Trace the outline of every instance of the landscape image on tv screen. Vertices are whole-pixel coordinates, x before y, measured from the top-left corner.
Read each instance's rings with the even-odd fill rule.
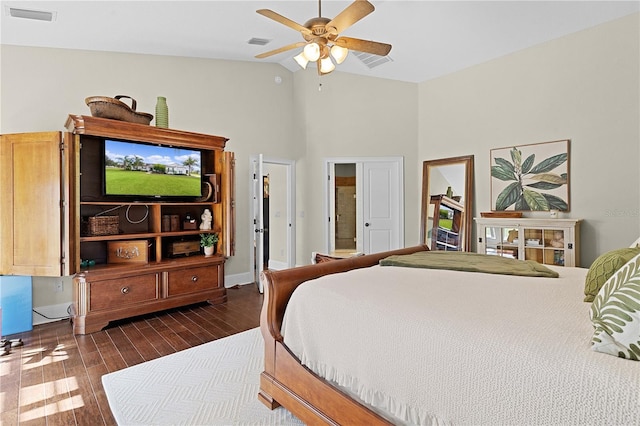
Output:
[[[201,156],[199,151],[129,142],[106,140],[105,144],[104,173],[105,195],[135,196],[150,197],[201,197]]]

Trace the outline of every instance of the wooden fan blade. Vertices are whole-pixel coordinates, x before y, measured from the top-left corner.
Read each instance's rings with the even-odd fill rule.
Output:
[[[348,49],[357,51],[362,52],[369,53],[381,56],[386,56],[390,51],[392,47],[390,44],[387,44],[378,42],[346,37],[341,37],[335,40],[334,44]]]
[[[255,58],[261,59],[264,58],[277,54],[299,47],[303,46],[307,43],[303,42],[299,42],[284,46],[277,49],[256,55]]]
[[[261,9],[256,11],[257,13],[269,18],[273,20],[289,27],[304,34],[311,34],[311,30],[279,14],[268,9]]]
[[[326,25],[326,30],[331,33],[338,34],[342,32],[375,10],[374,6],[366,0],[357,0],[347,7],[328,23]]]

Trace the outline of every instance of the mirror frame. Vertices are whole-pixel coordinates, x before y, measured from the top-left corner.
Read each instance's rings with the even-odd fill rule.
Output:
[[[464,208],[464,216],[462,220],[463,228],[460,237],[462,251],[471,251],[471,240],[473,221],[473,194],[474,172],[474,155],[463,156],[423,161],[422,186],[421,219],[420,228],[420,244],[427,244],[426,238],[428,214],[429,205],[431,200],[430,187],[430,178],[431,169],[440,166],[447,166],[459,164],[464,165],[465,175],[465,185],[463,197],[465,201]]]

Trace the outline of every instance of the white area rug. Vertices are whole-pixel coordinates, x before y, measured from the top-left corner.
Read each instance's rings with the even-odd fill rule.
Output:
[[[119,425],[279,425],[302,425],[303,423],[282,407],[271,411],[258,401],[259,375],[263,370],[264,344],[259,328],[250,330],[108,374],[101,377],[113,415]]]

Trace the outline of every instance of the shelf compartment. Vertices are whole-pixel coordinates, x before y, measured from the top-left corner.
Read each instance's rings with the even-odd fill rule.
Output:
[[[544,257],[543,250],[540,246],[540,248],[525,247],[525,259],[528,260],[533,260],[539,263],[544,263]]]
[[[545,249],[544,256],[544,263],[550,265],[565,266],[565,251],[561,249]]]

